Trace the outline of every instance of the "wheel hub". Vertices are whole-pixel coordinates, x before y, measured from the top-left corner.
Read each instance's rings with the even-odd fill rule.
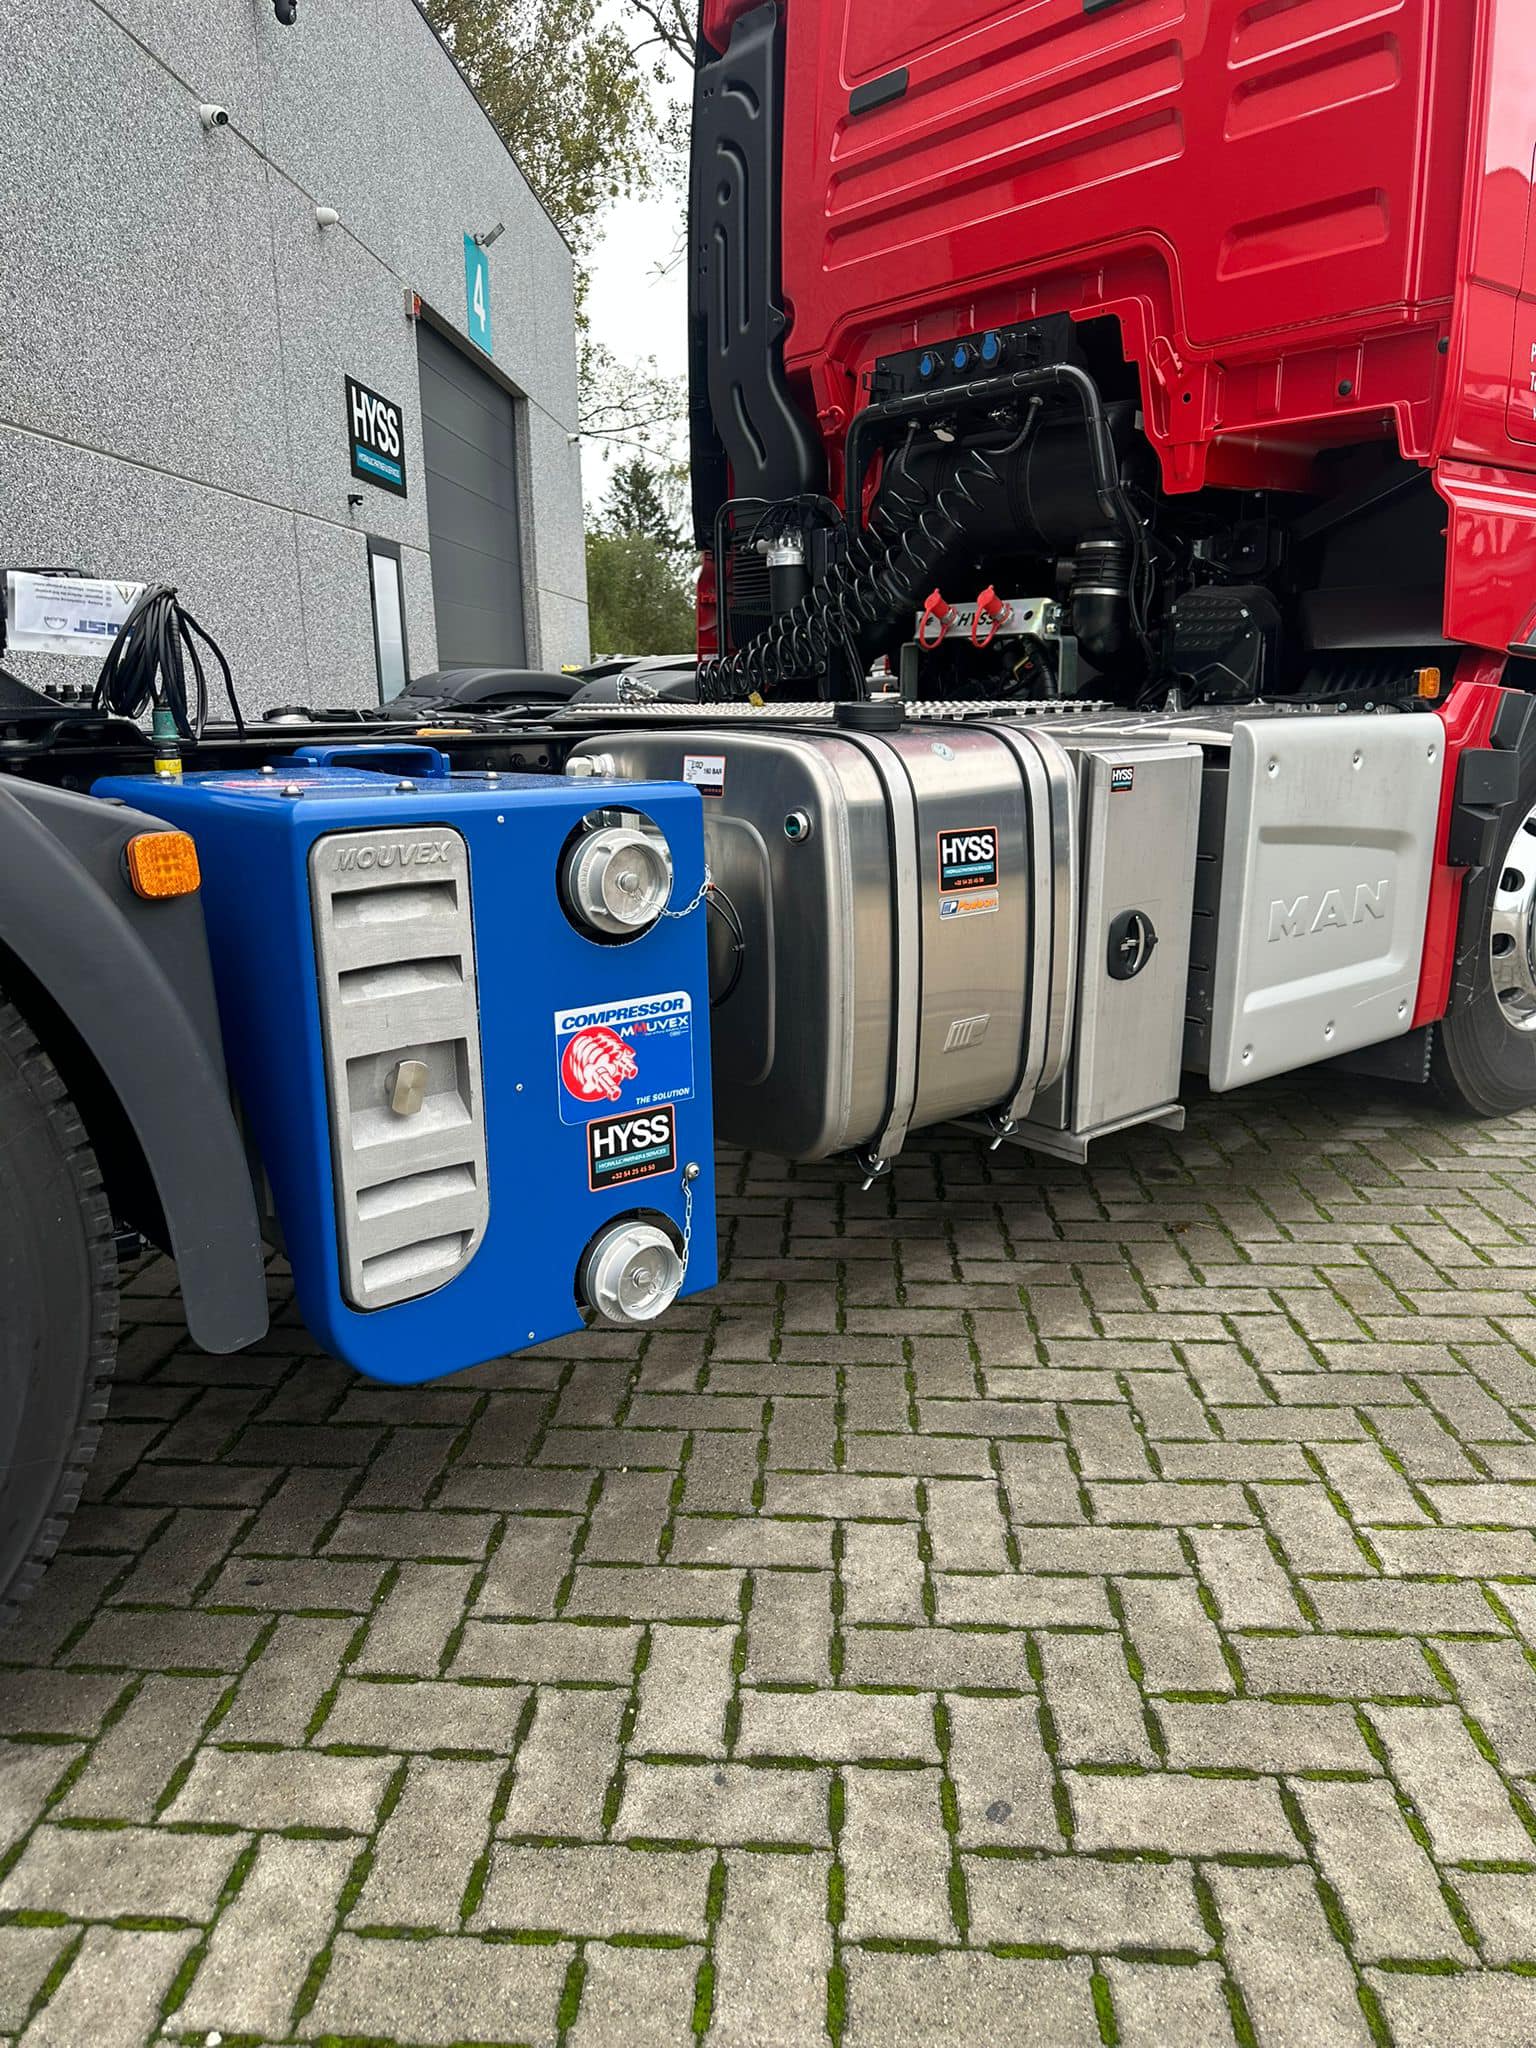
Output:
[[[1536,807],[1532,807],[1513,836],[1496,883],[1490,923],[1490,960],[1492,985],[1508,1023],[1522,1032],[1536,1033]]]

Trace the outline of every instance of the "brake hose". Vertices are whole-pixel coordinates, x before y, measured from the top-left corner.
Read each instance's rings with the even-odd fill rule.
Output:
[[[703,663],[699,671],[699,697],[705,702],[742,702],[792,678],[819,676],[829,670],[835,652],[856,649],[860,628],[878,633],[919,606],[943,564],[981,513],[986,492],[1002,487],[996,463],[1017,454],[1032,433],[1043,402],[1035,396],[1018,436],[1003,449],[988,452],[974,446],[960,449],[952,471],[932,496],[898,463],[888,472],[866,526],[853,533],[846,553],[800,603],[735,652]]]

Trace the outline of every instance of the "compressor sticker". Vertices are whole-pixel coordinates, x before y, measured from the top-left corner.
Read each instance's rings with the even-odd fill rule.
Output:
[[[997,913],[1000,905],[999,882],[998,829],[994,826],[939,831],[938,836],[938,864],[941,919]]]
[[[679,991],[610,1004],[558,1011],[554,1016],[560,1115],[566,1125],[588,1124],[595,1108],[617,1118],[694,1096],[693,1007],[689,993]]]
[[[722,756],[685,754],[683,758],[683,782],[698,788],[704,797],[723,797],[725,789],[726,758]]]
[[[675,1111],[669,1103],[642,1114],[599,1118],[587,1125],[589,1189],[594,1192],[676,1172],[677,1163]]]

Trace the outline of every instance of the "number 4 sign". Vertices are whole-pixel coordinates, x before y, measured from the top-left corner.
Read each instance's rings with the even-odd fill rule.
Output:
[[[477,243],[470,234],[464,233],[464,246],[466,282],[467,325],[470,338],[487,356],[493,354],[489,264],[488,251]]]

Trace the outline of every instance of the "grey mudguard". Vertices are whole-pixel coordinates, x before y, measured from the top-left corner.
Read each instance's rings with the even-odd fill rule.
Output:
[[[1434,843],[1432,830],[1443,772],[1444,728],[1431,717],[1348,715],[1240,720],[1233,729],[1217,946],[1209,1082],[1219,1092],[1403,1035],[1411,1025],[1420,971]]]
[[[269,1327],[263,1254],[251,1174],[228,1094],[200,900],[195,896],[162,903],[142,902],[127,885],[122,866],[124,844],[137,831],[165,829],[154,817],[76,793],[0,776],[0,982],[7,950],[68,1019],[111,1087],[141,1147],[164,1214],[191,1334],[206,1350],[228,1353],[258,1340]]]

